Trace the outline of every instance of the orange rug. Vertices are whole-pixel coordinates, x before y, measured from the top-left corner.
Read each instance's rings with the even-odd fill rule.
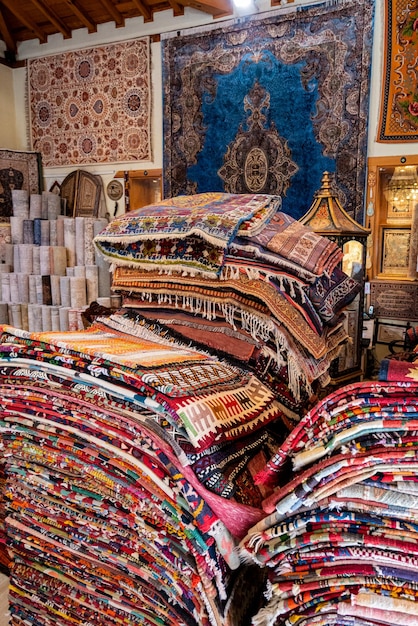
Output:
[[[377,141],[382,142],[408,142],[417,141],[418,137],[418,70],[416,62],[416,54],[418,43],[418,0],[411,0],[407,3],[403,0],[386,0],[385,5],[385,38],[383,88],[381,103],[379,130]]]

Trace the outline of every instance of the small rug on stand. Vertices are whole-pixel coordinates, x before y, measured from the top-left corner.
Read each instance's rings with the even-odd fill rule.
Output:
[[[384,3],[385,9],[384,69],[379,130],[377,141],[382,142],[405,142],[418,141],[418,75],[416,59],[416,53],[418,42],[418,0],[388,0]]]
[[[283,211],[298,219],[309,209],[315,192],[319,189],[324,171],[334,172],[339,198],[346,210],[361,223],[364,187],[370,60],[373,18],[373,0],[362,0],[356,3],[337,0],[309,7],[287,7],[262,18],[256,16],[226,23],[219,27],[210,26],[190,33],[166,35],[163,44],[164,140],[164,196],[168,197],[212,191],[277,194],[283,196]]]
[[[13,213],[12,189],[25,190],[30,194],[38,194],[42,189],[42,169],[41,154],[33,152],[24,152],[8,150],[0,150],[0,222],[8,222]]]
[[[151,160],[150,113],[150,53],[149,38],[145,37],[131,41],[64,53],[28,61],[28,83],[32,148],[42,153],[44,167],[77,164]]]

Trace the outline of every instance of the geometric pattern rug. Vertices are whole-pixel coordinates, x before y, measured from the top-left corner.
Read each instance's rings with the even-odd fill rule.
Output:
[[[308,7],[286,7],[263,16],[254,16],[175,35],[168,34],[163,41],[164,147],[164,197],[215,191],[234,193],[277,193],[283,197],[283,211],[298,219],[310,208],[315,192],[320,188],[323,171],[333,172],[338,197],[349,214],[361,223],[363,214],[367,124],[374,0],[335,0]]]
[[[38,58],[28,62],[29,113],[31,128],[31,138],[33,149],[41,153],[44,167],[83,164],[138,161],[151,159],[150,108],[150,49],[148,36],[135,40]]]

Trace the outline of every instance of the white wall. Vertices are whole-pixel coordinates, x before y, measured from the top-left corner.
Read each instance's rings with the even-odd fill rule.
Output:
[[[22,146],[17,137],[16,128],[17,124],[16,119],[14,85],[14,77],[13,70],[4,65],[0,65],[0,149],[21,150]]]
[[[19,48],[18,59],[23,60],[118,41],[124,41],[136,37],[186,29],[201,26],[205,24],[220,24],[222,20],[213,20],[211,16],[187,7],[184,16],[173,18],[172,11],[156,12],[153,22],[144,24],[142,17],[126,20],[125,28],[117,28],[111,23],[99,26],[97,32],[89,35],[86,29],[75,31],[71,39],[66,40],[60,35],[51,36],[46,44],[39,44],[38,40],[22,43]],[[373,42],[373,59],[371,77],[368,149],[368,156],[378,156],[409,155],[417,153],[417,143],[379,143],[375,141],[378,126],[381,92],[384,37],[384,1],[375,0],[376,6]],[[17,149],[28,150],[26,99],[26,69],[13,69],[13,88],[6,87],[7,93],[3,88],[3,74],[0,72],[0,146]],[[103,177],[104,187],[112,179],[117,170],[162,168],[162,93],[161,58],[161,43],[153,43],[151,47],[152,73],[152,110],[153,156],[151,162],[106,164],[82,167]],[[60,182],[74,167],[66,168],[49,168],[44,172],[45,188],[49,189],[56,180]],[[2,124],[1,112],[3,108],[1,98],[10,99],[5,109],[15,113],[16,121],[12,132],[13,122]],[[269,0],[255,0],[257,6],[246,13],[270,11]],[[315,0],[296,0],[293,4],[274,11],[292,11],[295,5],[304,5],[315,4]],[[9,69],[3,68],[10,84]],[[9,141],[14,145],[7,145]]]

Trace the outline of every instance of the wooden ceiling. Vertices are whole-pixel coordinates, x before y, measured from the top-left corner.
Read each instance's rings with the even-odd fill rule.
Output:
[[[45,43],[50,35],[61,33],[64,39],[70,39],[74,30],[84,28],[90,33],[96,32],[98,25],[113,22],[118,27],[124,27],[126,19],[143,16],[144,22],[152,22],[155,13],[160,11],[171,10],[174,16],[181,16],[184,12],[184,7],[188,6],[211,15],[215,18],[233,14],[232,0],[0,0],[0,37],[6,44],[5,61],[12,66],[16,59],[19,42],[36,39],[41,43]]]

